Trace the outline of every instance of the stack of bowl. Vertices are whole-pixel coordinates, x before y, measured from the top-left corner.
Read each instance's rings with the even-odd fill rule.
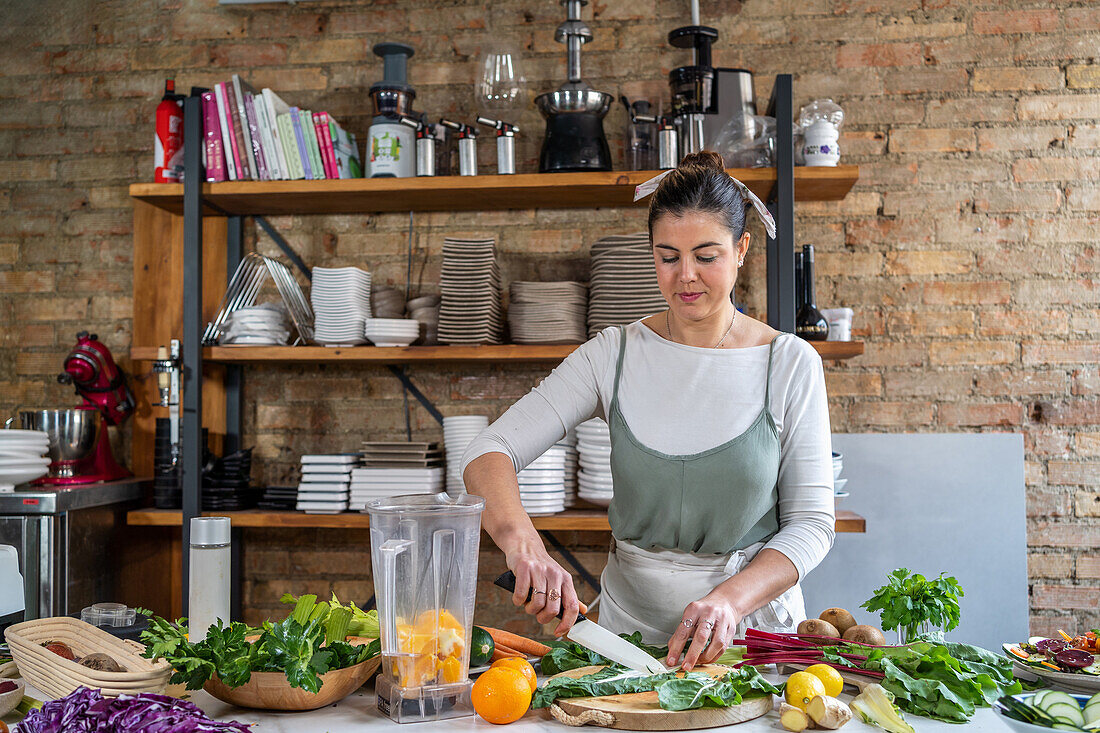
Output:
[[[579,498],[599,506],[609,506],[613,497],[613,486],[610,462],[611,450],[609,432],[606,422],[599,418],[594,418],[576,426],[577,448],[579,454],[578,493]]]
[[[441,296],[435,294],[421,296],[408,301],[407,306],[408,316],[421,324],[421,338],[419,342],[422,345],[438,345],[439,316]]]
[[[396,318],[367,318],[365,325],[364,335],[377,347],[389,347],[408,346],[420,336],[420,325],[418,321],[412,319]]]

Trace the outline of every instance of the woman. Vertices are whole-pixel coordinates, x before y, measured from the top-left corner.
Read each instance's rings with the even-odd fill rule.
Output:
[[[578,601],[570,574],[550,557],[520,502],[516,473],[581,422],[597,415],[609,422],[614,498],[608,512],[614,541],[603,576],[599,623],[617,633],[641,631],[647,643],[669,643],[668,665],[712,663],[746,627],[789,631],[806,617],[798,581],[824,558],[834,539],[830,427],[821,359],[808,343],[735,311],[731,295],[750,242],[744,219],[750,202],[770,228],[774,226],[759,200],[725,172],[718,154],[706,152],[689,156],[657,185],[649,210],[649,228],[657,279],[668,309],[621,328],[609,327],[579,348],[472,443],[463,460],[466,489],[487,499],[482,524],[505,555],[518,580],[513,601],[520,606],[532,591],[526,610],[544,624],[564,612],[555,634],[562,635],[576,619]]]

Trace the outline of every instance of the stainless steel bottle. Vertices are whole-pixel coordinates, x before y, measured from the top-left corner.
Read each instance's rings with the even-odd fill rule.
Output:
[[[664,170],[676,168],[680,160],[679,135],[677,128],[671,118],[666,116],[659,119],[658,124],[658,168]]]
[[[493,128],[496,132],[497,162],[497,173],[503,175],[515,174],[515,135],[519,130],[518,126],[506,122],[478,116],[477,121],[481,124]]]
[[[459,176],[477,176],[477,163],[476,144],[477,130],[469,125],[441,118],[440,124],[455,130],[458,138]]]

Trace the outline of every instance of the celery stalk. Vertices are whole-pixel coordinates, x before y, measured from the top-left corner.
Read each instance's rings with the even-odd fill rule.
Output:
[[[344,607],[336,606],[329,613],[326,623],[326,644],[336,641],[344,641],[348,635],[349,625],[352,615],[351,611]]]
[[[292,616],[294,620],[304,627],[309,621],[316,604],[317,595],[307,594],[298,598]]]

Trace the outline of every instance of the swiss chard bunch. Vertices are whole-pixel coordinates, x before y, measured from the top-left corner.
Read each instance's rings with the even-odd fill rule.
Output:
[[[717,677],[698,672],[673,672],[649,675],[614,666],[578,678],[560,677],[551,680],[536,691],[532,701],[532,708],[547,707],[558,698],[591,697],[652,691],[657,690],[659,704],[663,709],[676,711],[706,707],[726,707],[740,704],[745,697],[767,694],[779,694],[780,690],[762,677],[754,667],[746,666]]]
[[[882,629],[887,630],[899,629],[905,641],[911,641],[921,635],[928,625],[948,632],[957,627],[960,619],[960,608],[958,600],[965,593],[954,577],[945,577],[943,572],[937,578],[929,579],[919,573],[911,574],[907,568],[900,568],[889,574],[887,584],[876,590],[871,598],[860,606],[871,612],[881,611]]]
[[[551,650],[541,658],[541,668],[544,675],[554,675],[562,672],[589,666],[611,664],[610,660],[597,653],[582,646],[566,640],[557,640],[549,643]],[[655,658],[664,658],[668,653],[668,646],[660,647],[647,645],[642,642],[642,633],[637,631],[629,635],[623,634],[619,635]]]

